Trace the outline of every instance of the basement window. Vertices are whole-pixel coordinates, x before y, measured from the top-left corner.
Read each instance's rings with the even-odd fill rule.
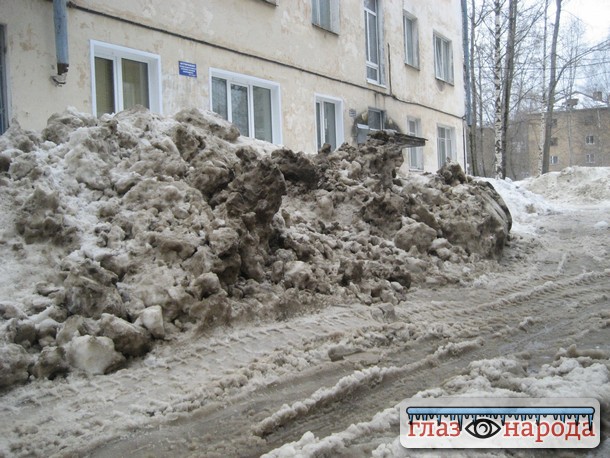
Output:
[[[455,129],[451,127],[438,125],[437,128],[437,146],[438,164],[439,168],[449,160],[455,158]]]
[[[140,105],[161,114],[161,71],[160,56],[142,51],[91,40],[92,95],[93,112],[98,117],[105,113],[115,113]]]
[[[316,121],[317,145],[319,151],[325,143],[330,144],[333,151],[344,141],[343,124],[343,104],[342,100],[325,96],[320,96],[316,95],[315,99]]]
[[[278,144],[282,143],[280,113],[280,87],[277,83],[249,76],[216,69],[210,69],[210,80],[211,93],[210,102],[212,110],[236,126],[242,135]]]
[[[424,169],[423,151],[423,147],[411,147],[406,149],[409,153],[409,166],[410,170],[423,171]],[[418,118],[407,117],[407,133],[412,136],[421,137],[421,120]]]
[[[358,144],[362,144],[366,142],[368,136],[372,131],[383,130],[385,127],[385,112],[381,110],[373,108],[369,108],[365,116],[364,113],[362,119],[367,124],[357,124],[357,135],[356,140]]]
[[[591,164],[595,163],[595,155],[592,153],[586,155],[586,163]]]
[[[368,109],[368,126],[370,130],[384,130],[384,113],[382,110],[372,109]]]

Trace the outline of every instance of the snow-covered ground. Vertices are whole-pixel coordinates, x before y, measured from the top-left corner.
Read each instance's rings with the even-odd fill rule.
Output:
[[[115,354],[83,350],[91,339],[70,336],[72,362],[83,371],[62,370],[52,379],[30,376],[26,383],[13,385],[0,394],[0,456],[13,456],[281,456],[413,456],[398,443],[398,402],[410,396],[596,397],[602,404],[603,428],[609,428],[610,390],[610,229],[610,168],[574,168],[521,182],[489,180],[502,197],[513,217],[511,236],[500,260],[465,255],[446,240],[447,260],[412,250],[405,261],[422,270],[406,293],[396,281],[386,284],[395,291],[384,300],[360,301],[362,289],[353,294],[338,285],[322,305],[293,304],[291,313],[277,316],[264,308],[264,295],[257,289],[258,305],[227,325],[196,327],[183,322],[183,329],[172,329],[165,316],[164,338],[156,338],[148,349],[105,375],[94,374],[99,361],[78,362],[79,356]],[[0,285],[4,331],[10,334],[9,320],[28,313],[38,340],[63,317],[49,315],[56,290],[48,281],[53,266],[61,262],[56,251],[37,242],[24,245],[11,228],[20,215],[3,198]],[[65,185],[64,218],[81,220],[82,227],[97,227],[91,215],[126,212],[101,203],[105,198],[69,201],[108,176],[73,159],[60,164],[75,171],[41,166],[41,175],[58,180]],[[166,272],[167,260],[150,257],[145,271],[129,273],[140,291],[157,286],[139,280],[151,272],[163,279],[175,278],[175,272]],[[92,257],[127,243],[126,239],[110,227],[100,229],[108,245],[101,248],[97,239],[84,239]],[[284,223],[312,220],[318,210],[284,201]],[[314,231],[302,232],[303,222],[286,229],[301,244],[331,243]],[[28,154],[67,155],[60,142],[48,140]],[[459,451],[442,456],[505,456],[505,451]],[[327,194],[318,193],[316,202],[325,211],[348,212],[350,208],[328,205]],[[185,244],[171,248],[174,263],[185,264],[179,250],[188,244],[189,233],[179,233]],[[183,218],[212,218],[210,211],[190,207]],[[182,205],[189,190],[176,184],[177,190],[165,189]],[[131,214],[134,227],[147,218],[132,201]],[[598,449],[581,453],[601,457],[610,455],[607,439]],[[132,163],[122,176],[108,178],[120,186],[134,172]],[[152,333],[159,321],[153,319],[140,325]],[[426,176],[406,177],[405,181],[428,183]],[[514,450],[509,456],[532,456],[525,450]],[[308,267],[289,260],[294,268],[302,273]],[[79,183],[69,182],[70,173],[80,174]],[[168,210],[165,203],[157,202],[159,215]],[[356,250],[346,233],[346,248]],[[12,199],[28,200],[13,190]],[[43,294],[31,295],[36,284]],[[179,208],[170,208],[175,216],[182,214]],[[180,232],[170,225],[162,230]],[[279,293],[270,287],[268,297]],[[28,161],[20,162],[25,174]],[[40,295],[43,303],[31,303]],[[27,303],[23,310],[13,305]],[[154,189],[146,198],[155,199]],[[249,316],[258,309],[260,317]]]

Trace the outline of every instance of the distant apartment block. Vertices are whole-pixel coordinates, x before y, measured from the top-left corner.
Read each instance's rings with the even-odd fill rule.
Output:
[[[555,106],[552,123],[552,130],[550,142],[549,171],[559,171],[567,167],[576,166],[601,166],[606,167],[610,166],[610,106],[608,102],[608,96],[600,92],[590,95],[579,92],[575,92],[568,97],[558,100]],[[529,166],[531,173],[535,175],[538,161],[537,156],[538,146],[540,142],[540,128],[541,116],[537,114],[528,118],[528,148],[530,157]]]

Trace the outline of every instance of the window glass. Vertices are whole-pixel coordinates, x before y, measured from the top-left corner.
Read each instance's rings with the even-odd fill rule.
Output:
[[[330,0],[319,0],[320,5],[319,6],[319,24],[323,27],[330,30],[331,28],[331,11]]]
[[[366,8],[374,12],[378,11],[377,10],[377,0],[365,0],[364,3]]]
[[[337,146],[336,115],[335,104],[328,102],[324,102],[324,118],[325,122],[324,129],[325,143],[329,143],[334,151]]]
[[[453,157],[453,129],[445,127],[438,126],[437,131],[437,149],[438,155],[439,167],[443,165],[449,159]]]
[[[248,89],[246,86],[231,84],[231,121],[240,131],[241,135],[250,136],[249,125]]]
[[[439,166],[445,163],[447,159],[447,147],[445,139],[445,129],[439,127],[438,132],[438,144],[437,146],[438,150]]]
[[[419,170],[423,170],[423,147],[412,147],[408,148],[409,154],[409,163],[411,169]],[[410,118],[408,120],[408,135],[419,136],[421,135],[420,128],[420,119]]]
[[[160,78],[160,57],[155,54],[111,44],[90,40],[90,46],[92,58],[91,78],[95,80],[92,89],[92,98],[94,113],[99,116],[105,113],[114,113],[140,105],[158,113],[162,113],[162,100]]]
[[[410,65],[415,67],[419,66],[418,55],[418,50],[417,23],[416,19],[408,16],[404,16],[405,38],[405,55],[406,63]]]
[[[316,116],[317,148],[319,150],[321,149],[324,142],[323,131],[322,127],[323,125],[321,102],[316,102]]]
[[[333,151],[344,141],[343,132],[343,126],[342,113],[343,109],[341,100],[323,96],[316,96],[316,129],[317,145],[318,151],[326,143],[330,145]]]
[[[368,125],[370,129],[374,129],[379,130],[383,129],[383,119],[382,112],[378,110],[369,110],[368,113]]]
[[[95,90],[97,110],[96,116],[100,117],[103,113],[112,113],[116,111],[115,106],[114,81],[114,64],[112,60],[98,57],[95,57]]]
[[[367,79],[374,81],[378,81],[378,70],[375,68],[368,66],[367,69]]]
[[[339,12],[340,0],[312,0],[312,23],[322,28],[337,33],[339,32]]]
[[[228,120],[228,114],[227,91],[227,80],[215,77],[212,77],[212,111],[218,114],[225,119]]]
[[[434,37],[435,61],[435,74],[437,78],[450,83],[453,83],[453,62],[451,42],[436,35]]]
[[[444,75],[443,65],[442,52],[442,42],[439,38],[435,38],[435,58],[436,72],[436,76],[440,78]]]
[[[280,112],[280,87],[276,83],[245,75],[210,68],[211,80],[210,109],[235,125],[239,130],[241,135],[279,144],[282,142]]]
[[[255,138],[266,141],[272,142],[272,117],[271,94],[270,89],[253,86],[254,114],[254,118]]]
[[[379,45],[379,28],[377,8],[377,1],[373,0],[365,1],[365,23],[366,53],[367,79],[371,80],[378,83],[381,81],[379,68],[380,64]]]
[[[378,48],[377,21],[375,16],[367,12],[368,24],[368,59],[370,63],[378,64]]]
[[[377,17],[373,14],[366,12],[367,36],[367,55],[368,61],[374,64],[379,64],[379,58],[378,54],[379,52],[377,40]]]
[[[149,109],[148,65],[144,62],[139,62],[127,59],[122,59],[123,94],[123,109],[128,109],[136,105],[141,105]]]
[[[420,147],[409,147],[410,161],[410,168],[416,170],[423,170],[423,153]]]

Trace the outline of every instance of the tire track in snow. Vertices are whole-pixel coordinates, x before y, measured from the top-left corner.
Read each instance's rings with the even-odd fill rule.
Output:
[[[419,368],[413,367],[415,374],[408,371],[404,372],[405,377],[394,381],[388,380],[375,386],[362,387],[363,395],[354,400],[355,389],[350,394],[353,398],[344,400],[346,405],[323,411],[323,418],[296,418],[290,435],[285,423],[277,438],[270,438],[269,443],[276,445],[297,440],[307,431],[316,431],[316,435],[322,437],[327,433],[332,435],[335,431],[342,431],[341,425],[346,427],[367,418],[365,412],[369,413],[369,418],[386,405],[383,400],[393,400],[397,402],[417,392],[409,388],[418,386],[416,379],[422,375],[417,373]],[[478,305],[479,309],[486,311],[494,310],[498,304],[505,306],[515,306],[505,321],[514,320],[523,314],[523,310],[529,308],[533,302],[542,304],[546,311],[562,299],[578,297],[580,307],[591,307],[592,311],[587,311],[599,325],[601,320],[598,311],[602,309],[602,304],[607,304],[610,291],[610,271],[587,273],[564,279],[557,284],[549,284],[524,291],[505,301],[497,301]],[[465,368],[469,361],[482,358],[502,356],[502,351],[494,355],[489,353],[487,342],[479,351],[475,346],[467,346],[467,351],[457,352],[457,361],[449,361],[449,366],[456,364],[466,355]],[[529,341],[536,330],[535,323],[527,333],[505,335],[494,341],[496,346],[504,341],[515,349],[523,347],[523,343]],[[572,328],[577,329],[574,322],[580,322],[584,313],[574,316],[570,322],[562,322],[562,317],[554,321],[562,323],[557,330],[568,331]],[[569,331],[558,335],[559,341],[570,337]],[[554,323],[541,323],[539,332],[544,333],[544,326]],[[401,357],[387,358],[395,363]],[[427,371],[430,376],[432,372],[445,372],[433,369]],[[440,379],[437,373],[436,377],[425,377],[431,380]],[[455,344],[468,344],[467,340]],[[335,426],[331,429],[327,428],[329,424]],[[435,386],[433,382],[428,386]],[[371,407],[369,412],[366,406]],[[339,403],[339,399],[334,400]]]
[[[587,315],[595,322],[595,312],[610,293],[609,269],[550,280],[546,276],[539,279],[540,284],[514,291],[506,297],[487,300],[497,294],[486,294],[477,301],[444,301],[436,304],[438,310],[428,310],[425,315],[425,303],[404,304],[396,309],[399,315],[410,314],[412,306],[420,310],[419,316],[411,316],[411,321],[433,321],[437,324],[454,325],[449,338],[427,337],[423,326],[419,329],[422,333],[417,341],[398,341],[387,347],[369,347],[368,352],[386,353],[383,365],[349,372],[349,366],[331,370],[317,371],[287,380],[271,389],[267,386],[250,393],[243,406],[237,399],[228,412],[210,412],[209,418],[199,420],[197,425],[187,424],[180,429],[195,436],[213,423],[224,422],[223,434],[228,433],[230,437],[204,435],[206,443],[197,443],[213,456],[222,449],[226,453],[238,453],[247,445],[253,456],[270,450],[284,443],[298,440],[306,431],[313,431],[320,437],[345,429],[352,423],[358,423],[374,415],[379,409],[396,404],[406,397],[438,383],[473,360],[498,356],[497,350],[503,346],[523,347],[536,333],[545,333],[544,328],[555,324],[534,319],[531,323],[525,320],[533,314],[548,314],[548,309],[577,298],[581,308],[580,317]],[[349,323],[352,327],[344,335],[365,333],[373,328],[368,319],[358,327],[354,321]],[[250,431],[254,422],[254,431],[267,441],[263,445],[253,437],[244,437],[244,431]],[[321,346],[327,341],[318,328],[311,340]],[[263,412],[246,414],[253,403],[266,406]],[[557,320],[562,330],[570,329],[571,325],[561,315]],[[339,321],[336,316],[328,322],[328,326],[336,326]],[[240,431],[240,436],[231,438],[230,430]],[[526,323],[527,332],[519,328],[520,323]],[[497,332],[498,328],[508,328],[508,332]],[[470,338],[476,330],[478,338]],[[290,331],[288,327],[280,328],[286,332]],[[454,326],[463,323],[462,329]]]

